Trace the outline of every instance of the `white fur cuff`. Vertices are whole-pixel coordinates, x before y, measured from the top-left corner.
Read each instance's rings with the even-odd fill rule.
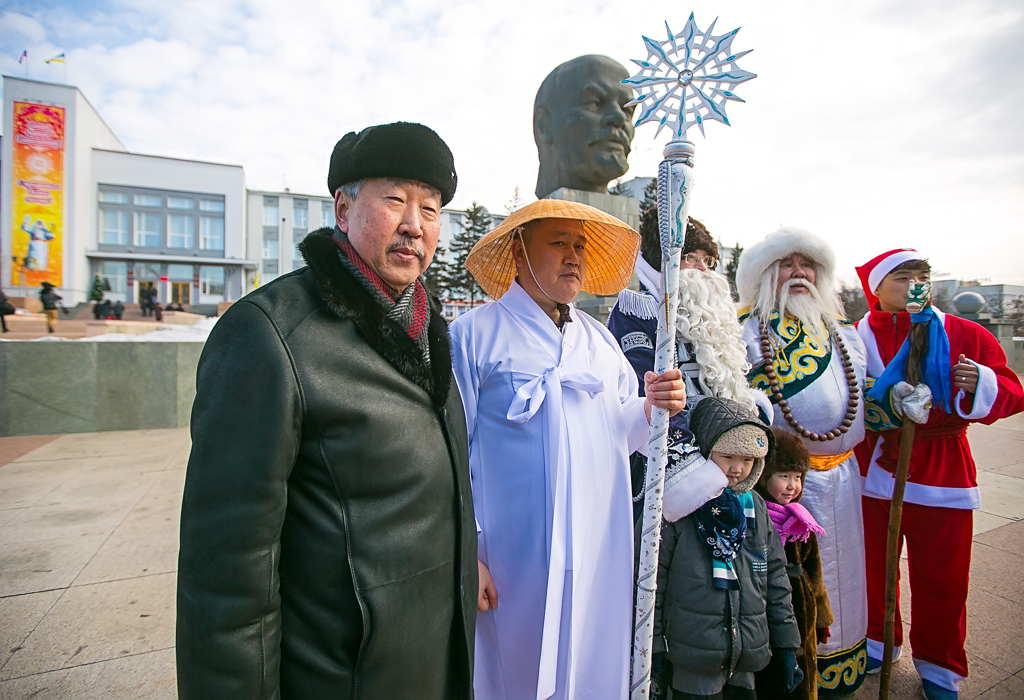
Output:
[[[666,477],[663,505],[663,517],[669,522],[674,522],[688,515],[719,494],[728,486],[728,479],[722,471],[715,463],[696,454],[694,463]]]

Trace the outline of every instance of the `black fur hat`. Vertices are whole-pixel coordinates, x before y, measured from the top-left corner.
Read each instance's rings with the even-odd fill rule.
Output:
[[[642,211],[640,219],[641,253],[646,261],[655,269],[661,269],[661,244],[657,206],[652,206]],[[719,255],[718,247],[703,224],[689,216],[687,226],[682,255],[702,249],[717,259]]]
[[[684,243],[682,251],[682,255],[701,249],[717,259],[719,258],[719,250],[717,245],[712,238],[703,223],[694,219],[689,217]]]
[[[359,133],[349,132],[337,143],[331,156],[328,177],[328,188],[333,196],[340,185],[375,177],[415,180],[434,187],[441,192],[442,205],[447,205],[452,199],[456,190],[457,180],[452,153],[443,140],[430,128],[417,123],[397,122],[389,124],[368,127]]]

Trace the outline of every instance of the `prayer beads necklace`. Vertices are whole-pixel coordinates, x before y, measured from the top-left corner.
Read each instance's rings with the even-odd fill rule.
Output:
[[[804,438],[813,441],[826,442],[837,438],[848,431],[856,416],[860,391],[856,374],[841,335],[830,328],[828,336],[829,340],[834,340],[838,347],[849,388],[848,405],[846,415],[838,427],[825,433],[815,433],[803,427],[794,417],[788,403],[783,397],[773,363],[774,357],[766,326],[763,319],[760,323],[760,339],[762,354],[766,362],[765,373],[769,383],[771,398],[779,407],[785,420],[795,432]]]

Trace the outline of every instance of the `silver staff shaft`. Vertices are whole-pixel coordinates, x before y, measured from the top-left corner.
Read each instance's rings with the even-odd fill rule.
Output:
[[[652,410],[639,561],[630,700],[645,700],[649,697],[654,636],[654,620],[662,515],[663,487],[668,455],[668,411],[656,407]],[[655,367],[659,375],[676,365],[675,320],[678,298],[680,255],[686,231],[687,219],[693,184],[692,159],[695,147],[687,140],[673,140],[665,147],[664,158],[659,167],[658,202],[662,255],[662,266]]]

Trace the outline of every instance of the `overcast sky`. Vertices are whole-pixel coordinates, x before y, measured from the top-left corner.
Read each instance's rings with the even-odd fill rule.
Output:
[[[109,0],[1,0],[0,5],[0,72],[23,77],[17,57],[27,48],[29,78],[62,82],[64,68],[43,60],[64,51],[68,83],[78,86],[130,151],[243,165],[250,188],[324,194],[328,154],[340,135],[369,125],[400,120],[420,121],[434,128],[453,149],[459,178],[455,208],[475,202],[502,213],[518,187],[524,202],[532,201],[538,165],[531,124],[534,95],[545,75],[560,62],[588,53],[606,54],[627,66],[647,56],[641,36],[665,39],[665,20],[678,32],[692,9],[701,29],[719,16],[716,33],[742,26],[732,48],[754,50],[740,66],[759,75],[736,90],[747,102],[728,104],[731,128],[715,122],[689,136],[696,144],[697,186],[691,211],[725,244],[751,245],[781,224],[805,227],[835,245],[843,279],[854,281],[852,267],[892,247],[915,247],[929,255],[937,272],[953,277],[1024,285],[1024,5],[1018,0],[857,0],[816,0],[707,2],[518,0],[508,3],[451,0],[368,2],[361,0]],[[648,124],[637,129],[627,178],[654,175],[669,135]]]

